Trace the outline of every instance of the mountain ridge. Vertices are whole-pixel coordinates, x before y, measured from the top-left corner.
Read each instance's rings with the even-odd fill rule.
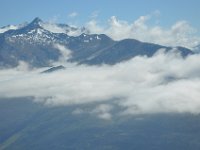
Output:
[[[33,21],[21,28],[13,30],[9,30],[5,32],[0,34],[0,67],[16,67],[19,61],[23,61],[34,67],[44,67],[51,66],[51,62],[58,61],[62,54],[59,49],[55,47],[55,44],[59,44],[64,46],[72,52],[71,58],[65,61],[74,62],[81,64],[97,65],[106,64],[113,65],[120,62],[128,60],[136,56],[143,56],[152,57],[158,50],[163,48],[169,51],[174,47],[163,46],[158,44],[142,42],[138,40],[134,39],[126,39],[118,41],[113,40],[108,36],[104,34],[90,34],[82,32],[79,36],[71,36],[66,33],[54,33],[46,29],[45,28],[45,23],[37,16]],[[184,57],[193,53],[191,50],[183,47],[177,47],[177,51]],[[80,29],[71,27],[67,25],[60,24],[64,29],[67,30],[67,29],[79,32]],[[87,31],[87,29],[84,30]]]

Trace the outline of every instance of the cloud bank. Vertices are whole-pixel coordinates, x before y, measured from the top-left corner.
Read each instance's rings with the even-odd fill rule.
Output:
[[[200,55],[192,55],[184,59],[177,54],[171,52],[166,54],[162,51],[160,51],[151,58],[143,57],[136,57],[128,61],[112,66],[105,65],[103,66],[89,66],[83,65],[71,67],[71,64],[66,64],[66,69],[64,70],[46,74],[40,74],[41,70],[28,70],[23,67],[10,70],[0,70],[0,98],[29,97],[34,97],[34,100],[41,103],[52,106],[57,106],[83,104],[89,104],[97,102],[101,104],[91,112],[98,114],[98,117],[104,119],[108,120],[113,117],[111,113],[115,106],[121,108],[117,113],[121,115],[149,114],[154,113],[192,113],[196,114],[200,113],[200,64]],[[107,102],[112,102],[116,105],[109,104],[109,106],[106,105]]]

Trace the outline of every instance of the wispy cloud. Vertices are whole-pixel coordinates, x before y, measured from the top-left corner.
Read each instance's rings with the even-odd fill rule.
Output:
[[[77,12],[73,12],[69,14],[68,13],[68,17],[73,18],[78,16],[78,13]]]
[[[91,13],[90,18],[94,19],[98,17],[99,13],[99,11],[95,11]]]

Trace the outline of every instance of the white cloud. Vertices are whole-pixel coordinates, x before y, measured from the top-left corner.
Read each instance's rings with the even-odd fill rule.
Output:
[[[67,32],[66,28],[62,28],[55,24],[55,23],[50,22],[48,23],[43,23],[42,26],[43,28],[51,32],[56,33],[67,33]]]
[[[84,110],[79,108],[76,108],[73,112],[72,110],[72,114],[77,115],[85,113],[84,112]]]
[[[73,18],[78,16],[78,13],[77,12],[73,12],[69,14],[68,17]]]
[[[200,113],[200,92],[200,67],[200,55],[192,55],[184,59],[173,53],[166,54],[159,52],[153,58],[137,57],[129,61],[112,66],[85,66],[85,65],[69,67],[66,64],[66,69],[64,70],[48,74],[40,74],[41,70],[31,70],[33,71],[15,69],[11,70],[0,70],[0,98],[13,97],[21,97],[28,96],[35,97],[35,101],[43,103],[47,105],[57,106],[61,105],[88,104],[96,102],[102,103],[91,111],[97,114],[98,117],[104,119],[111,119],[114,114],[112,111],[116,106],[122,108],[117,110],[119,114],[128,115],[155,113],[183,113],[187,112],[197,114],[195,113]],[[110,104],[102,104],[108,101]],[[110,103],[110,101],[114,101],[115,104]]]
[[[88,30],[92,33],[94,33],[99,34],[104,33],[104,29],[100,26],[98,25],[96,20],[92,20],[88,22],[87,21],[86,25],[85,25]]]
[[[175,23],[170,27],[168,28],[164,28],[158,25],[156,25],[158,21],[158,19],[157,19],[160,15],[160,11],[156,11],[151,14],[145,16],[141,16],[136,20],[131,23],[128,22],[124,20],[119,20],[116,16],[112,16],[108,21],[107,27],[103,27],[97,24],[99,22],[93,19],[87,23],[86,22],[86,26],[91,33],[103,33],[108,35],[115,40],[121,40],[127,38],[132,38],[137,39],[142,41],[155,43],[168,46],[184,46],[189,48],[193,48],[195,46],[200,43],[200,37],[196,36],[195,32],[198,32],[186,21],[182,20]],[[148,21],[152,20],[155,22],[155,25],[149,25]],[[156,18],[155,20],[153,19]]]
[[[55,63],[60,63],[65,64],[66,63],[66,59],[67,61],[71,56],[72,51],[67,48],[64,46],[60,44],[54,44],[54,47],[58,49],[60,51],[61,55],[58,61],[58,62]]]
[[[110,113],[112,109],[112,106],[107,104],[102,104],[98,105],[94,110],[93,109],[91,113],[93,114],[97,114],[98,117],[105,120],[111,120],[112,116],[112,114]]]
[[[81,30],[82,29],[72,25],[68,26],[64,26],[62,27],[52,22],[45,22],[47,23],[42,23],[42,27],[47,30],[53,33],[62,33],[66,34],[70,36],[78,36],[84,32]]]
[[[99,11],[96,11],[92,12],[92,13],[90,17],[91,18],[93,19],[98,17],[99,13]]]

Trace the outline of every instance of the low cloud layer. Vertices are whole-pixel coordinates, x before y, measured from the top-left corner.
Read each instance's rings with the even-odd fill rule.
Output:
[[[77,66],[74,64],[65,64],[66,68],[67,69],[47,74],[41,74],[42,69],[38,70],[28,70],[27,67],[20,67],[10,70],[0,70],[0,98],[21,97],[34,97],[35,101],[43,103],[46,105],[57,106],[81,104],[88,104],[97,102],[102,104],[96,108],[91,112],[98,114],[98,117],[104,119],[110,119],[112,116],[111,112],[116,106],[121,108],[118,112],[120,115],[160,113],[185,113],[187,112],[196,114],[200,113],[200,60],[200,55],[193,55],[184,59],[177,54],[171,53],[166,54],[161,51],[151,58],[141,57],[136,57],[129,61],[112,66],[105,65],[101,66],[89,66],[83,65]],[[114,105],[110,104],[108,106],[104,104],[109,102],[114,102]],[[81,113],[81,110],[73,112],[76,113]]]

